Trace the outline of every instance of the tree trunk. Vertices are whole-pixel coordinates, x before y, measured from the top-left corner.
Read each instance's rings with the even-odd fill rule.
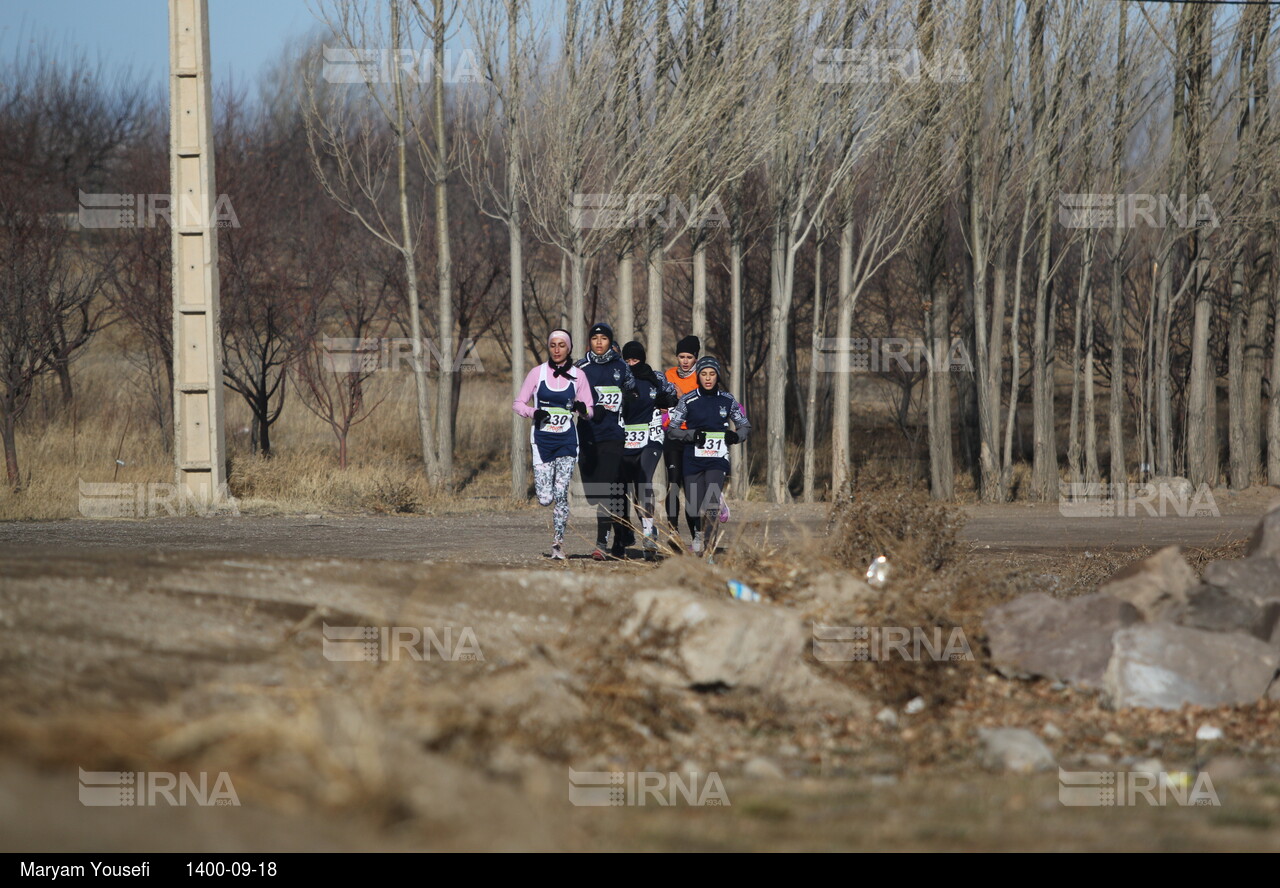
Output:
[[[748,397],[743,334],[742,280],[743,248],[740,200],[735,199],[733,228],[730,234],[731,333],[731,379],[732,387],[745,412]],[[732,491],[736,497],[745,497],[750,484],[748,449],[750,442],[741,442],[732,455]]]
[[[429,400],[426,357],[424,349],[420,302],[410,215],[408,205],[407,170],[404,128],[405,117],[402,85],[399,66],[392,66],[396,109],[395,133],[397,146],[398,193],[401,228],[400,252],[404,261],[410,311],[410,334],[413,342],[414,370],[420,439],[424,469],[432,486],[439,487],[443,480],[436,454]],[[399,5],[394,2],[391,6],[392,40],[394,46],[399,46]]]
[[[770,261],[770,339],[768,357],[767,389],[768,393],[767,424],[767,481],[771,503],[784,503],[790,501],[788,470],[785,442],[786,422],[786,397],[788,353],[788,325],[790,302],[786,284],[786,269],[789,251],[788,227],[784,213],[778,213],[774,221]]]
[[[849,478],[850,446],[851,363],[848,349],[851,341],[853,308],[852,299],[854,222],[847,217],[841,229],[839,245],[838,298],[835,363],[834,407],[832,437],[831,487],[833,498],[843,494]]]
[[[1249,441],[1246,429],[1245,413],[1256,412],[1256,405],[1245,405],[1243,385],[1243,365],[1246,287],[1242,243],[1243,233],[1237,230],[1232,268],[1228,344],[1229,466],[1229,484],[1232,489],[1245,489],[1252,483],[1256,462],[1256,442]]]
[[[700,236],[694,249],[692,258],[693,284],[692,313],[691,321],[692,333],[699,338],[703,345],[703,351],[707,353],[712,352],[707,337],[707,287],[706,272],[707,254],[705,238]]]
[[[928,385],[929,399],[928,408],[929,448],[932,498],[947,501],[954,499],[954,478],[951,423],[951,399],[947,356],[950,343],[950,329],[948,305],[945,284],[936,281],[928,317],[930,331]]]
[[[663,323],[663,280],[665,253],[660,230],[650,240],[647,260],[648,274],[646,349],[647,356],[653,367],[661,364]]]
[[[633,252],[629,245],[626,250],[619,258],[617,269],[617,290],[618,294],[615,321],[618,340],[624,344],[634,339]],[[653,366],[658,366],[657,356]]]
[[[444,108],[445,0],[434,0],[434,57],[437,66],[433,76],[435,132],[436,140],[434,159],[437,259],[438,305],[438,327],[441,362],[437,388],[437,445],[441,483],[446,490],[452,487],[454,424],[453,400],[456,351],[454,336],[454,314],[452,292],[452,272],[447,188],[448,172],[448,145],[445,137]]]
[[[11,404],[0,415],[0,435],[3,439],[8,487],[15,492],[21,488],[20,475],[16,449],[16,423]]]
[[[821,341],[823,333],[823,316],[824,308],[822,282],[823,239],[820,232],[815,242],[812,346],[810,354],[805,417],[805,450],[803,460],[803,502],[812,503],[814,499],[818,366],[818,356],[821,352]]]

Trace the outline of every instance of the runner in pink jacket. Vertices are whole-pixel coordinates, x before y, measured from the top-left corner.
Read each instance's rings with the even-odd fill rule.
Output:
[[[548,338],[550,359],[530,370],[512,406],[516,414],[533,420],[531,431],[532,458],[536,492],[541,506],[553,505],[554,533],[551,558],[564,560],[563,542],[570,512],[568,500],[570,481],[580,451],[574,414],[585,418],[593,413],[594,407],[591,387],[582,371],[573,365],[571,335],[563,330],[553,330]]]

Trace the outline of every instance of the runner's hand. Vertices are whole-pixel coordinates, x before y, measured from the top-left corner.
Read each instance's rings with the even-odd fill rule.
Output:
[[[706,434],[705,430],[697,430],[695,434],[693,443],[697,447],[704,447],[706,443]]]
[[[725,441],[727,445],[735,445],[741,442],[738,433],[734,430],[728,430],[725,434]]]
[[[573,410],[583,418],[587,418],[587,409],[585,403],[581,401],[575,400],[573,404]]]
[[[536,427],[541,428],[544,423],[549,419],[550,415],[548,411],[539,408],[534,411],[533,416],[534,423]]]

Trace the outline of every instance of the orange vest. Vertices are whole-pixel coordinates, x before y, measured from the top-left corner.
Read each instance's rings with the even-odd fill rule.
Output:
[[[697,385],[697,373],[690,373],[688,377],[680,378],[677,367],[671,367],[666,371],[665,378],[674,385],[682,397],[695,389]]]

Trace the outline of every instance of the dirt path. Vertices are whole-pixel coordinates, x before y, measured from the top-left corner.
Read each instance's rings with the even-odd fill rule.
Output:
[[[44,552],[50,555],[75,550],[128,550],[141,553],[196,551],[308,558],[323,557],[416,561],[451,561],[493,566],[545,566],[550,546],[546,511],[530,509],[507,513],[469,512],[443,515],[382,517],[356,516],[165,518],[145,520],[80,520],[45,522],[9,522],[0,524],[0,559],[8,552]],[[968,520],[961,537],[975,548],[995,551],[1125,549],[1171,545],[1208,547],[1245,536],[1280,493],[1267,488],[1234,495],[1218,492],[1219,516],[1200,515],[1153,517],[1139,510],[1133,517],[1076,517],[1063,514],[1056,504],[965,506]],[[827,512],[826,504],[779,506],[757,503],[736,503],[727,543],[823,535]],[[592,549],[585,519],[571,522],[568,552],[582,556]]]

